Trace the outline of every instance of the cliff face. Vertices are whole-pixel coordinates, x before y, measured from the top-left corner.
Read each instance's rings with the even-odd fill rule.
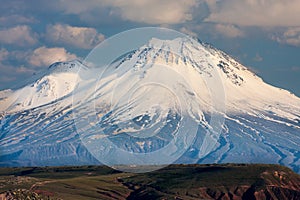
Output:
[[[21,199],[89,199],[141,199],[145,200],[160,199],[180,199],[185,200],[208,199],[231,200],[296,200],[300,199],[300,176],[289,169],[278,165],[261,165],[228,164],[224,165],[172,165],[160,170],[149,173],[137,174],[127,173],[123,173],[101,166],[59,167],[33,168],[20,168],[0,169],[0,200]]]

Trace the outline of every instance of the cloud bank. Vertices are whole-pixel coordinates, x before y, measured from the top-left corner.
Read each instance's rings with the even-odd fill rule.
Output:
[[[47,40],[55,44],[66,45],[70,45],[79,48],[87,49],[91,49],[95,47],[98,44],[105,39],[104,35],[103,34],[99,34],[95,28],[79,27],[74,27],[69,25],[63,24],[57,24],[53,25],[49,25],[46,32],[45,36]]]
[[[229,38],[243,37],[245,35],[244,32],[235,26],[228,24],[216,24],[215,26],[215,30],[222,35]]]
[[[198,5],[202,1],[196,0],[186,0],[182,1],[166,0],[113,0],[115,1],[107,0],[100,1],[96,0],[85,1],[79,0],[60,0],[60,3],[63,7],[65,13],[70,14],[76,14],[83,15],[96,9],[100,10],[105,9],[110,9],[110,15],[118,16],[125,20],[136,22],[151,24],[173,24],[180,23],[191,20],[193,17],[192,13],[192,9]]]
[[[29,57],[28,60],[29,64],[30,64],[34,66],[48,66],[55,62],[73,60],[77,58],[75,54],[72,54],[66,51],[66,49],[62,48],[48,48],[44,46],[36,49],[35,49]]]
[[[269,27],[280,26],[285,27],[300,26],[300,0],[291,0],[287,1],[277,0],[246,0],[242,1],[238,0],[228,0],[224,1],[214,0],[206,0],[207,3],[210,10],[210,15],[204,20],[207,22],[221,23],[232,24],[240,26],[265,26]]]
[[[277,41],[277,42],[294,46],[299,46],[300,48],[300,27],[291,27],[293,28],[289,28],[285,31],[284,31],[282,35],[278,36],[273,36],[272,39]]]
[[[25,25],[19,25],[14,27],[2,30],[0,30],[0,42],[6,44],[10,44],[18,46],[24,46],[33,45],[37,43],[37,34],[33,32],[31,28],[29,26]]]

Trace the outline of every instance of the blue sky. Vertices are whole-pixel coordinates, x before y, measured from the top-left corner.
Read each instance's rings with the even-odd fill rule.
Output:
[[[2,0],[0,10],[0,89],[12,88],[33,74],[48,67],[52,62],[84,58],[95,45],[112,35],[132,28],[150,26],[159,26],[174,29],[197,37],[204,42],[209,43],[229,54],[263,78],[267,83],[287,89],[299,96],[300,94],[300,0],[291,0],[287,1],[277,0],[187,0],[183,1],[178,0],[81,0]]]

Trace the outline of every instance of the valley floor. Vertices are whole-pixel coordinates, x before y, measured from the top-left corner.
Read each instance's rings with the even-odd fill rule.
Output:
[[[300,199],[300,175],[296,174],[288,168],[277,165],[253,164],[255,165],[243,164],[224,164],[220,165],[171,165],[160,170],[148,173],[138,174],[120,172],[104,166],[41,167],[21,168],[0,168],[0,200],[17,199],[78,199],[76,200],[85,199],[182,199],[186,200],[199,199],[276,199],[285,200]]]

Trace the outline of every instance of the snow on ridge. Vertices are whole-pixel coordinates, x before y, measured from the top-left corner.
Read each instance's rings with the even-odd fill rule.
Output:
[[[63,73],[70,72],[77,73],[79,69],[83,66],[82,62],[78,60],[73,60],[71,61],[61,62],[57,62],[52,64],[48,67],[49,73]]]
[[[186,73],[188,69],[194,68],[194,70],[201,74],[205,73],[209,75],[212,68],[217,69],[221,78],[224,88],[226,96],[226,108],[228,112],[238,113],[251,112],[254,110],[268,111],[265,109],[271,105],[278,108],[274,112],[280,116],[284,117],[286,112],[300,112],[300,98],[286,90],[275,87],[266,83],[259,77],[225,53],[206,44],[200,43],[188,38],[177,38],[173,40],[161,40],[153,37],[147,44],[140,48],[135,54],[137,58],[131,55],[132,59],[120,65],[127,68],[132,64],[132,60],[137,59],[135,64],[136,70],[145,70],[145,73],[148,69],[142,67],[152,62],[157,64],[162,63],[171,66],[185,77],[186,79],[196,83],[199,76],[196,78],[189,75],[194,72]],[[174,58],[177,54],[179,58]],[[166,74],[166,78],[173,78],[167,76]],[[203,86],[198,85],[198,87],[204,87]]]
[[[76,131],[74,131],[74,118],[79,123],[83,123],[82,131],[96,124],[89,120],[94,118],[94,111],[104,128],[115,137],[123,130],[132,132],[136,124],[147,126],[149,120],[159,121],[168,118],[169,111],[172,111],[167,121],[171,126],[173,122],[181,121],[181,116],[176,117],[175,112],[180,113],[203,128],[204,133],[209,124],[209,119],[207,111],[211,105],[211,96],[203,77],[214,81],[216,77],[209,73],[214,69],[218,72],[226,94],[226,113],[221,113],[225,118],[224,131],[216,149],[208,159],[196,161],[205,163],[214,162],[274,162],[292,167],[299,171],[299,145],[300,99],[286,91],[269,85],[223,52],[201,43],[178,38],[174,40],[165,41],[154,39],[129,56],[116,61],[99,82],[95,78],[100,69],[92,68],[85,68],[81,63],[76,61],[57,63],[50,67],[45,75],[22,88],[14,91],[0,92],[0,130],[3,126],[1,146],[6,158],[5,162],[10,163],[15,160],[24,165],[28,160],[45,165],[45,160],[52,164],[64,164],[78,162],[78,158],[92,162],[85,148],[80,147]],[[157,143],[149,144],[138,142],[129,147],[130,152],[137,146],[144,151],[146,146],[155,148],[155,144],[162,145],[161,141],[158,137]],[[200,145],[196,142],[191,151],[191,159],[202,159]],[[101,139],[100,135],[92,135],[91,139]],[[122,146],[124,140],[119,140],[118,146]],[[114,125],[120,125],[120,129],[114,129]],[[162,85],[146,84],[150,82]],[[82,81],[77,86],[76,80]],[[27,109],[32,109],[27,112],[21,112]],[[260,156],[268,154],[268,158]],[[182,104],[184,109],[179,109]],[[174,49],[175,53],[169,53]],[[165,85],[169,87],[158,87]]]
[[[132,54],[117,66],[115,70],[110,71],[106,78],[113,83],[115,77],[128,77],[128,80],[121,79],[125,85],[133,80],[140,81],[148,75],[152,73],[160,74],[160,69],[151,69],[149,65],[161,64],[170,66],[190,83],[192,89],[199,92],[203,102],[210,102],[210,97],[203,89],[208,86],[201,80],[201,76],[206,76],[212,78],[210,72],[214,69],[218,70],[226,95],[226,107],[229,112],[251,111],[253,108],[258,109],[265,109],[268,105],[281,104],[287,104],[291,107],[299,108],[299,98],[286,91],[267,84],[260,78],[225,53],[206,44],[198,42],[190,38],[177,38],[173,40],[161,40],[153,37],[150,41]],[[12,92],[0,92],[0,111],[16,111],[31,108],[55,101],[63,97],[71,94],[76,86],[76,80],[83,80],[90,84],[94,84],[91,80],[98,70],[88,68],[79,61],[75,60],[73,61],[55,63],[49,66],[47,73],[42,77],[34,82],[22,88]],[[165,73],[165,79],[175,79],[169,73]],[[82,74],[78,73],[80,69],[85,69],[86,73],[84,79]],[[106,87],[107,93],[112,88]],[[125,75],[130,72],[136,75]],[[2,93],[6,98],[1,100]],[[93,85],[86,86],[93,89]]]
[[[1,100],[0,107],[0,112],[7,112],[11,113],[29,109],[48,104],[49,103],[54,102],[66,96],[70,95],[73,91],[79,78],[77,71],[82,67],[81,61],[71,61],[69,62],[60,62],[50,65],[47,72],[42,77],[27,85],[14,91],[10,90],[8,94]],[[2,93],[5,94],[8,92],[0,91],[0,96]]]

